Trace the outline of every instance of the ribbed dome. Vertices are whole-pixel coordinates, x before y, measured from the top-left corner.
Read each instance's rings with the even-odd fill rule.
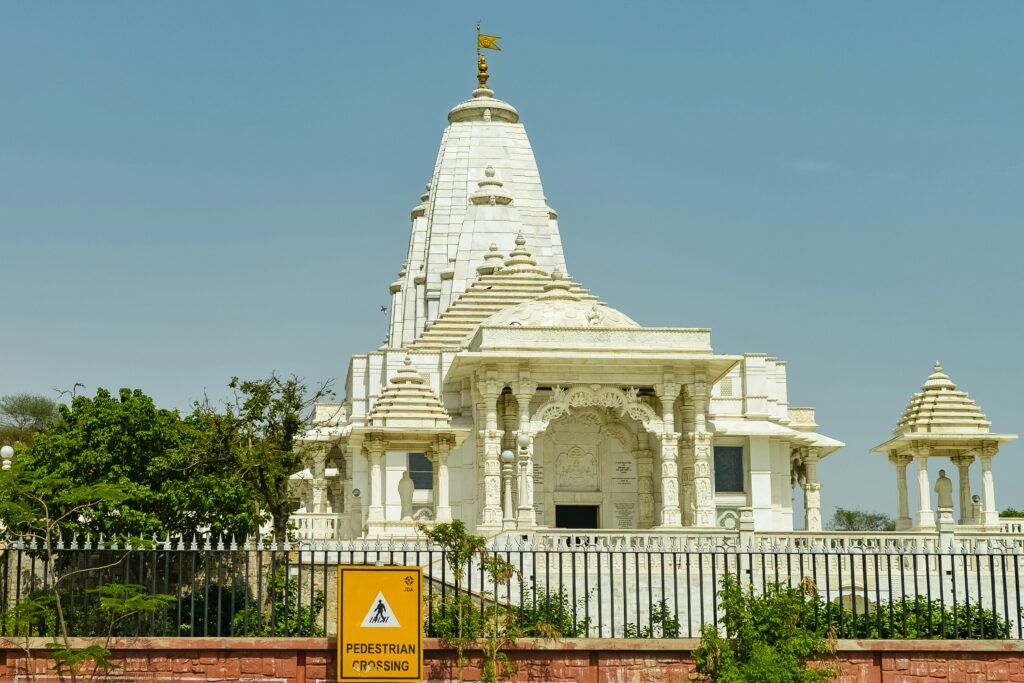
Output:
[[[511,105],[504,101],[493,97],[494,91],[487,88],[479,88],[473,91],[473,98],[462,102],[454,107],[448,114],[449,123],[471,121],[500,121],[510,123],[517,123],[519,119],[518,111]]]
[[[388,428],[449,428],[451,424],[450,417],[437,396],[428,385],[426,381],[411,364],[411,359],[406,357],[404,365],[391,380],[389,384],[382,392],[367,417],[367,425],[371,427]]]
[[[974,401],[969,398],[967,392],[957,390],[956,386],[944,372],[940,363],[936,361],[933,373],[928,377],[920,392],[914,394],[893,432],[897,436],[919,433],[948,434],[989,434],[991,424]]]
[[[534,300],[522,303],[499,312],[484,321],[482,326],[495,327],[516,326],[531,327],[578,328],[588,327],[601,328],[637,328],[641,326],[624,314],[604,304],[593,301],[582,300],[570,290],[569,282],[562,273],[555,271],[541,296]],[[514,257],[507,262],[507,267],[515,268]]]

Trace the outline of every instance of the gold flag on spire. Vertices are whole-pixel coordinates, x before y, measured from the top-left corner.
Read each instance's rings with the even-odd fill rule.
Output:
[[[501,51],[501,47],[496,42],[502,38],[495,36],[485,35],[478,33],[478,47],[492,50]]]

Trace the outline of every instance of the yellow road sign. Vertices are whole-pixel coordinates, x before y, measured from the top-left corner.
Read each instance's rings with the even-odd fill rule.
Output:
[[[392,566],[339,565],[338,633],[338,683],[369,681],[384,683],[423,680],[422,624],[422,567]]]

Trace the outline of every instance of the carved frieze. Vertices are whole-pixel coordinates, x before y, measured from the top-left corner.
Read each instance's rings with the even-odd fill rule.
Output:
[[[556,477],[556,489],[560,491],[598,491],[598,463],[596,455],[575,445],[557,456],[555,467]]]

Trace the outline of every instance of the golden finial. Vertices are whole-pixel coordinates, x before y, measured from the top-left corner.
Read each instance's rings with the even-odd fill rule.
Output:
[[[477,77],[480,89],[483,89],[487,87],[487,82],[489,78],[488,67],[484,56],[480,54],[478,61],[478,70]]]
[[[496,44],[500,37],[481,34],[480,29],[480,24],[478,21],[477,26],[477,44],[478,70],[477,77],[480,89],[486,89],[489,76],[486,60],[481,51],[482,48],[500,51],[502,49]]]

